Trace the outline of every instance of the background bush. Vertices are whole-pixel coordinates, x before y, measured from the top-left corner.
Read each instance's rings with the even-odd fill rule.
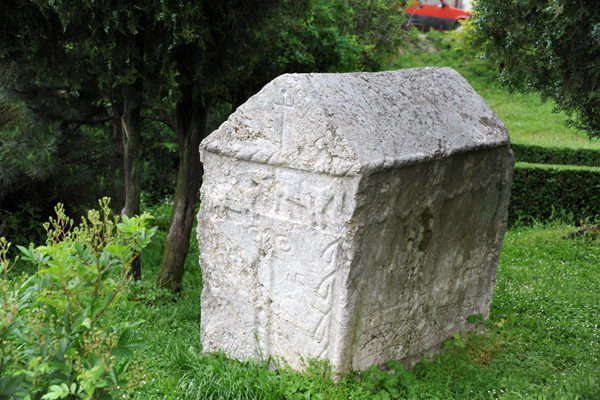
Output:
[[[535,164],[517,162],[514,171],[509,209],[509,224],[524,223],[547,220],[557,217],[566,217],[575,221],[584,221],[596,220],[600,218],[600,168]]]
[[[544,164],[574,165],[579,166],[583,166],[600,167],[600,151],[590,149],[568,148],[561,148],[519,144],[514,143],[510,145],[515,155],[515,159],[522,162]]]

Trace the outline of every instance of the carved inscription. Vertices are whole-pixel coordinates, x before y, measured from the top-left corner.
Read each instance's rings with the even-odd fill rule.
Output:
[[[343,185],[343,178],[331,179],[317,179],[301,172],[282,169],[275,170],[271,167],[262,167],[254,175],[243,182],[224,182],[221,187],[214,189],[215,197],[223,194],[215,204],[230,212],[236,213],[248,218],[252,215],[262,216],[298,225],[315,226],[327,226],[333,221],[338,221],[340,217],[349,216],[350,212],[346,193],[347,185]]]

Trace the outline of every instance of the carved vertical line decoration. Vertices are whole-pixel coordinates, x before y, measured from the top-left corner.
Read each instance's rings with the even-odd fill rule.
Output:
[[[327,267],[320,282],[316,289],[317,309],[321,306],[324,310],[321,317],[313,330],[313,338],[317,344],[320,344],[318,353],[318,357],[324,358],[328,357],[331,334],[332,312],[335,296],[335,288],[337,263],[342,240],[338,239],[326,246],[322,253],[321,258],[327,263]]]
[[[281,97],[273,101],[275,108],[279,110],[280,123],[279,126],[278,133],[280,144],[280,149],[284,154],[290,147],[290,137],[291,133],[289,127],[287,123],[288,117],[288,110],[293,109],[294,107],[294,101],[293,94],[288,92],[286,89],[283,89],[281,93]]]

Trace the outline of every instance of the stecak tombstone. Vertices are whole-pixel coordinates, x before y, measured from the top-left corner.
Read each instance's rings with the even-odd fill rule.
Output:
[[[327,358],[337,370],[362,369],[392,360],[414,360],[424,352],[436,351],[452,334],[472,329],[466,318],[473,314],[488,315],[506,223],[514,160],[506,127],[460,75],[449,68],[428,68],[372,73],[322,74],[288,74],[276,78],[234,112],[224,124],[203,141],[200,148],[204,171],[198,229],[204,285],[202,296],[201,327],[204,352],[223,350],[235,357],[272,356],[284,359],[292,368],[302,368],[307,358]]]

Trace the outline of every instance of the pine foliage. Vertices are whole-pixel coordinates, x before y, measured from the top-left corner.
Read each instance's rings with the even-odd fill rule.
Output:
[[[484,48],[485,56],[499,67],[501,81],[511,88],[525,92],[539,92],[544,99],[552,99],[557,105],[557,109],[565,111],[571,116],[570,123],[578,128],[586,131],[590,137],[600,137],[600,9],[596,0],[521,0],[517,1],[493,0],[479,0],[475,3],[474,12],[476,43]]]

